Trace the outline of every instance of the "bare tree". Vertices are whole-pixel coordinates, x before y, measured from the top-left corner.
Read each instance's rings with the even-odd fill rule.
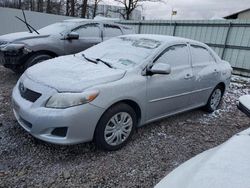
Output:
[[[71,12],[70,16],[75,16],[75,0],[70,0],[70,11],[71,9],[70,14]]]
[[[37,11],[39,12],[43,12],[43,0],[37,0]]]
[[[69,16],[70,11],[69,0],[66,0],[66,16]]]
[[[94,0],[94,4],[93,11],[92,18],[95,18],[97,12],[98,4],[103,0]]]
[[[162,0],[113,0],[119,3],[124,7],[115,11],[111,11],[114,12],[118,12],[124,19],[129,20],[133,11],[137,8],[141,6],[141,4],[140,3],[148,1],[153,2],[162,2]]]
[[[87,10],[87,0],[82,0],[82,4],[81,7],[82,5],[81,11],[82,9],[81,16],[83,18],[87,17],[86,16]]]
[[[51,0],[47,0],[46,13],[51,13],[52,12],[51,9],[52,9],[51,4]]]

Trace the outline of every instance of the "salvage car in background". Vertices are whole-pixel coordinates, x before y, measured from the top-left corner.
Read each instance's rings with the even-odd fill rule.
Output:
[[[204,107],[211,112],[217,109],[224,93],[229,84],[232,69],[228,62],[223,61],[205,44],[195,41],[176,37],[156,35],[125,35],[108,40],[77,54],[55,58],[33,66],[25,71],[14,88],[12,96],[14,113],[19,123],[24,129],[37,138],[48,142],[60,144],[74,144],[93,140],[101,148],[109,150],[119,149],[128,141],[133,131],[137,127],[168,116],[199,107]]]
[[[221,145],[206,151],[196,156],[184,163],[174,170],[169,174],[154,187],[156,188],[202,188],[250,188],[249,179],[250,181],[250,162],[249,164],[250,154],[249,146],[250,138],[250,128],[237,134]],[[245,95],[239,98],[238,108],[243,112],[250,117],[250,95]]]
[[[250,95],[244,95],[239,98],[238,106],[237,104],[238,109],[242,111],[244,113],[249,117],[250,117]]]
[[[30,32],[21,32],[9,34],[4,35],[0,36],[0,62],[4,67],[12,69],[15,72],[21,72],[33,65],[45,60],[58,56],[77,53],[84,50],[109,38],[121,35],[135,33],[132,29],[123,25],[115,24],[109,21],[100,21],[80,19],[70,19],[47,26],[37,31],[32,27],[31,28],[27,26]]]

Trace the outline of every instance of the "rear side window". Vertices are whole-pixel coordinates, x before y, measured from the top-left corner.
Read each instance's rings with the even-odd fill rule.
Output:
[[[100,37],[100,30],[98,26],[98,24],[88,24],[84,25],[74,30],[73,31],[78,33],[80,38],[87,37],[91,38],[93,37],[95,38]]]
[[[209,64],[216,61],[215,60],[215,59],[206,48],[199,46],[195,45],[191,45],[192,60],[192,64],[195,65]]]
[[[168,64],[172,67],[189,66],[190,66],[189,61],[189,54],[187,46],[188,45],[182,44],[178,45],[175,45],[170,47],[166,49],[163,53],[156,61],[156,63],[164,63]]]
[[[121,29],[117,26],[116,25],[104,24],[104,37],[113,37],[122,35],[122,33]]]

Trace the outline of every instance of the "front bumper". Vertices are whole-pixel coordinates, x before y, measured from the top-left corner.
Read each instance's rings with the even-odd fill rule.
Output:
[[[0,64],[7,68],[15,68],[20,65],[26,60],[28,52],[27,54],[22,53],[22,51],[17,52],[15,53],[6,51],[2,51],[0,48]]]
[[[47,108],[43,107],[46,101],[44,99],[48,98],[48,91],[45,96],[43,95],[35,102],[33,103],[21,97],[19,90],[17,86],[15,86],[12,95],[13,108],[14,114],[19,124],[28,132],[35,137],[39,139],[50,143],[67,145],[81,143],[90,141],[93,139],[95,128],[100,118],[104,111],[104,109],[95,106],[90,104],[86,104],[65,109],[55,109]],[[52,131],[57,128],[61,128],[66,127],[67,129],[66,136],[57,136],[52,134]]]

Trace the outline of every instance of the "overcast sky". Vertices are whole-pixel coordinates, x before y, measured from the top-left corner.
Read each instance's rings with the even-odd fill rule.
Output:
[[[145,15],[146,19],[169,19],[171,16],[171,9],[177,10],[178,14],[172,18],[177,19],[210,19],[214,17],[222,17],[238,11],[245,9],[250,8],[250,0],[165,0],[164,3],[156,3],[148,2],[144,3],[143,7],[143,15]]]
[[[216,17],[222,17],[238,11],[245,9],[250,8],[250,0],[163,0],[163,3],[143,2],[143,10],[142,14],[148,19],[171,19],[171,12],[172,8],[178,12],[176,16],[173,17],[173,19],[210,19]],[[110,2],[111,0],[105,0]]]

